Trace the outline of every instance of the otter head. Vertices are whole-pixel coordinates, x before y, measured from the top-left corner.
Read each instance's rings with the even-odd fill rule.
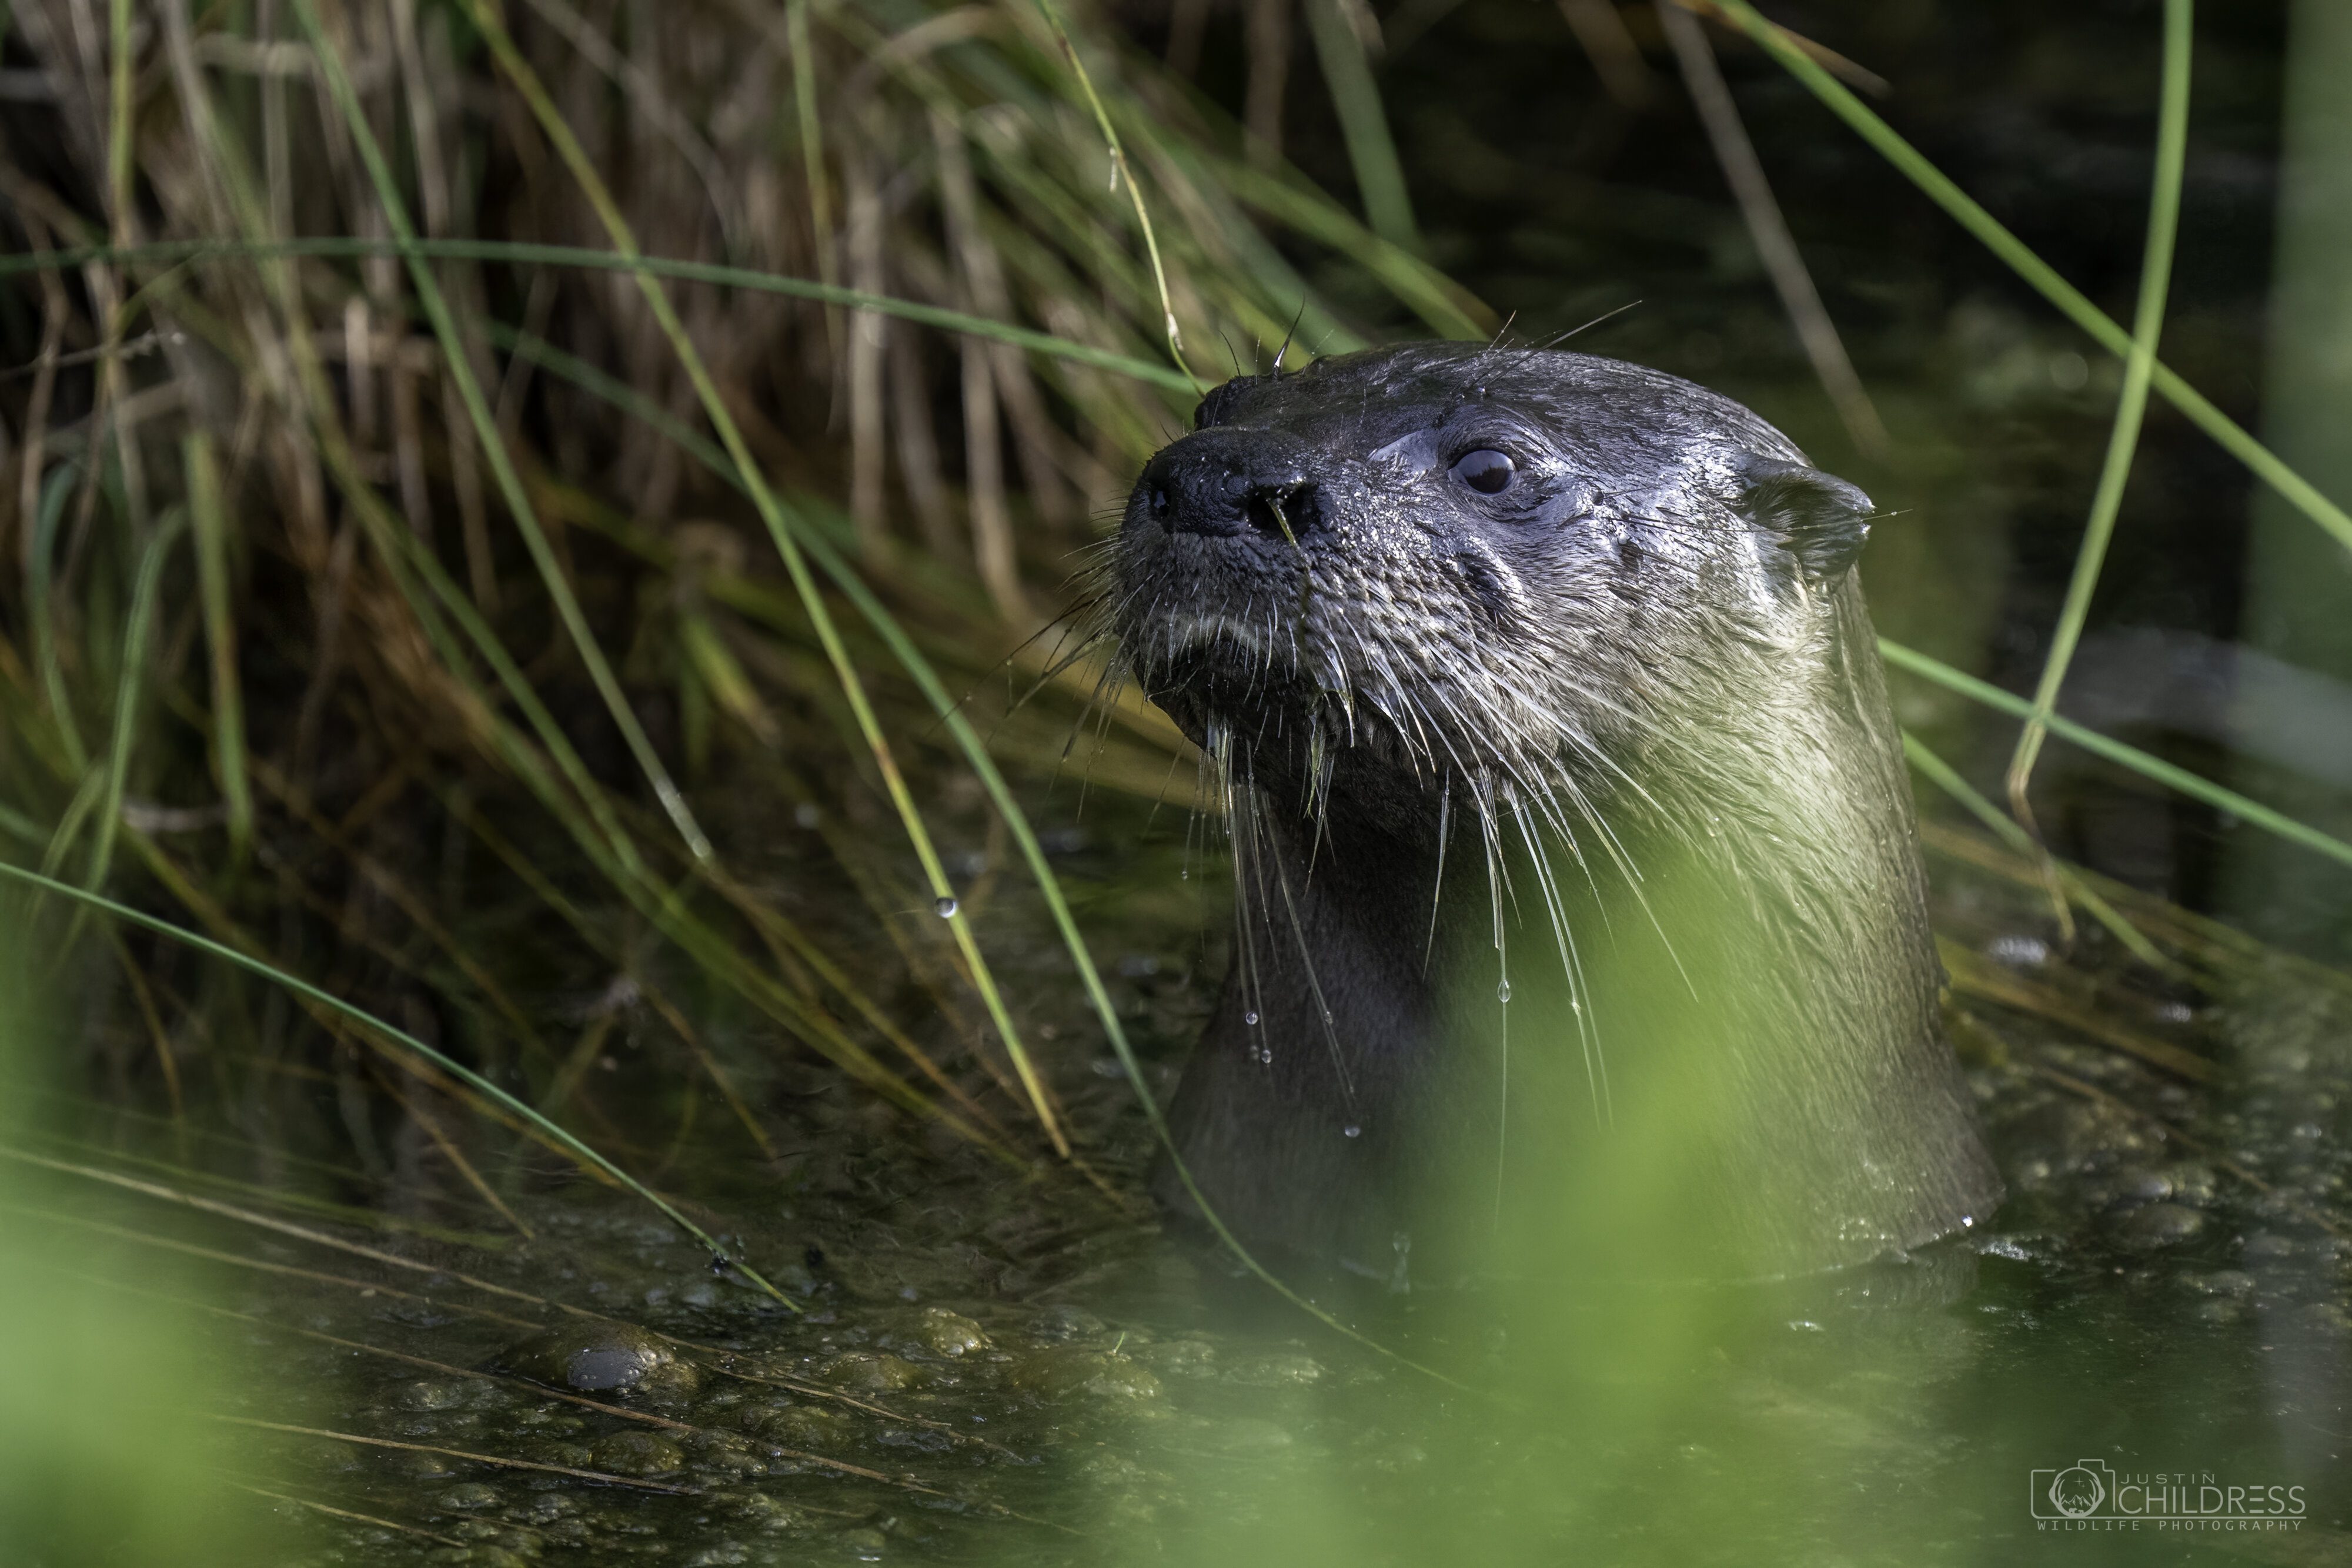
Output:
[[[1811,467],[1783,436],[1740,405],[1670,375],[1585,355],[1427,343],[1326,359],[1296,374],[1236,378],[1202,401],[1192,431],[1155,455],[1133,489],[1115,551],[1115,632],[1142,687],[1196,740],[1267,786],[1295,785],[1318,810],[1334,798],[1388,817],[1432,809],[1448,783],[1520,796],[1572,782],[1589,793],[1626,778],[1635,754],[1743,716],[1764,693],[1736,667],[1760,654],[1785,666],[1826,655],[1833,609],[1868,528],[1868,497]]]
[[[1668,375],[1580,354],[1423,344],[1328,359],[1291,376],[1239,378],[1207,396],[1190,432],[1150,460],[1130,497],[1101,602],[1133,676],[1219,765],[1235,859],[1235,955],[1223,996],[1170,1116],[1184,1161],[1240,1234],[1366,1262],[1403,1230],[1448,1235],[1461,1227],[1411,1218],[1455,1151],[1519,1150],[1529,1194],[1587,1193],[1596,1233],[1708,1234],[1756,1269],[1853,1260],[1962,1226],[1998,1193],[1936,1013],[1938,973],[1901,752],[1854,568],[1870,507],[1745,407]],[[1655,1224],[1616,1177],[1666,1146],[1686,1149],[1661,1194],[1689,1224]],[[1647,1130],[1625,1140],[1570,1134],[1597,1122]],[[1196,1188],[1161,1183],[1180,1210]]]

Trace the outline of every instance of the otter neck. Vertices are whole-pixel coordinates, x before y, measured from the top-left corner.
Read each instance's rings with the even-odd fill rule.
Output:
[[[1306,1095],[1330,1093],[1349,1124],[1360,1124],[1385,1093],[1397,1091],[1429,1043],[1436,961],[1431,938],[1447,922],[1434,903],[1444,860],[1435,833],[1401,833],[1342,810],[1312,818],[1278,803],[1279,791],[1255,790],[1237,799],[1233,822],[1237,913],[1230,989],[1239,994],[1242,1013],[1258,1018],[1257,1051],[1276,1053],[1266,1065],[1286,1092]]]
[[[1266,767],[1234,814],[1240,915],[1227,988],[1177,1106],[1178,1133],[1195,1168],[1240,1174],[1212,1189],[1219,1209],[1261,1235],[1317,1239],[1340,1215],[1350,1231],[1333,1249],[1366,1261],[1384,1257],[1390,1234],[1425,1230],[1431,1196],[1477,1160],[1491,1195],[1496,1149],[1513,1150],[1515,1191],[1559,1194],[1602,1168],[1575,1164],[1595,1147],[1688,1147],[1675,1164],[1688,1189],[1670,1228],[1742,1271],[1857,1260],[1948,1232],[1999,1190],[1974,1139],[1967,1096],[1938,1032],[1937,967],[1901,758],[1873,667],[1843,672],[1861,701],[1810,700],[1815,729],[1733,715],[1622,763],[1629,777],[1586,788],[1609,835],[1562,805],[1571,851],[1544,811],[1507,802],[1489,807],[1341,757],[1332,786],[1313,800],[1286,768]]]

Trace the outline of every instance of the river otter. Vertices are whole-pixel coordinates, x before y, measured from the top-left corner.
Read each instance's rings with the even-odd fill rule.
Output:
[[[1612,1218],[1567,1238],[1582,1251],[1609,1227],[1682,1230],[1673,1246],[1702,1270],[1775,1273],[1852,1263],[1958,1231],[1990,1211],[2000,1192],[1937,1014],[1939,986],[1907,780],[1855,570],[1871,506],[1744,406],[1660,371],[1570,352],[1427,343],[1327,358],[1296,372],[1237,378],[1207,394],[1188,433],[1145,466],[1108,555],[1104,620],[1127,671],[1202,748],[1226,789],[1239,908],[1231,974],[1170,1112],[1177,1151],[1208,1204],[1245,1242],[1386,1272],[1503,1217],[1578,1208]],[[1154,1186],[1179,1211],[1198,1212],[1180,1171],[1165,1165]]]

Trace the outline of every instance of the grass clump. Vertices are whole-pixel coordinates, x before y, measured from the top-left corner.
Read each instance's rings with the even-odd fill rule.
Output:
[[[539,0],[506,13],[473,5],[115,14],[104,71],[86,72],[58,16],[20,9],[7,46],[62,85],[38,114],[55,158],[11,173],[7,385],[5,643],[0,645],[1,822],[32,866],[189,927],[247,960],[312,979],[561,1122],[578,1083],[522,966],[483,961],[481,909],[497,909],[509,950],[577,944],[672,1020],[682,1065],[710,1082],[754,1147],[765,1142],[745,1064],[697,1040],[654,977],[670,964],[890,1099],[1022,1162],[1069,1142],[969,919],[904,921],[957,893],[926,817],[945,769],[971,769],[1033,871],[1051,874],[961,703],[963,691],[1040,626],[1101,498],[1181,420],[1194,383],[1168,345],[1272,340],[1297,327],[1331,347],[1357,342],[1268,234],[1369,254],[1368,281],[1444,330],[1476,329],[1482,308],[1292,174],[1259,172],[1243,197],[1220,177],[1237,138],[1170,79],[1038,8],[932,13],[907,5],[699,6],[689,26],[651,31]],[[123,1069],[241,1093],[236,1056],[276,1064],[343,1060],[354,1022],[308,1011],[131,931],[108,946],[157,1008],[153,1054]],[[960,1030],[944,1046],[881,998],[895,984],[857,949],[806,929],[752,891],[697,795],[756,819],[771,800],[882,829],[822,836]],[[1049,696],[1006,760],[1049,772],[1076,701]],[[384,1081],[361,1074],[369,1116],[407,1121]],[[1166,756],[1167,730],[1137,718],[1129,744]],[[436,1091],[496,1113],[445,1071]],[[918,742],[944,722],[954,761]]]

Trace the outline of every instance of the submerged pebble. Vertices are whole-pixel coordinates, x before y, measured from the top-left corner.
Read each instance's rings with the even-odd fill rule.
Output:
[[[1045,1351],[1026,1359],[1015,1368],[1012,1380],[1013,1387],[1056,1400],[1085,1394],[1113,1400],[1145,1401],[1159,1398],[1162,1391],[1159,1380],[1150,1370],[1128,1357],[1074,1348]]]
[[[2167,1167],[2165,1174],[2172,1185],[2174,1196],[2177,1201],[2201,1206],[2211,1204],[2217,1196],[2216,1177],[2211,1168],[2200,1164],[2184,1162]]]
[[[2352,1336],[2352,1313],[2332,1301],[2307,1303],[2293,1314],[2293,1320],[2299,1328],[2325,1337],[2338,1339]]]
[[[1265,1388],[1310,1385],[1322,1380],[1326,1371],[1320,1364],[1304,1353],[1275,1353],[1238,1359],[1225,1371],[1224,1381],[1241,1385]]]
[[[599,1322],[559,1327],[513,1345],[495,1358],[495,1367],[542,1384],[593,1395],[640,1393],[660,1399],[688,1396],[701,1385],[698,1368],[677,1359],[668,1343],[644,1329],[618,1322]]]
[[[754,1450],[752,1441],[737,1432],[704,1431],[696,1433],[686,1441],[698,1471],[713,1479],[747,1479],[765,1474],[769,1467]]]
[[[401,1385],[395,1400],[404,1409],[419,1412],[438,1411],[458,1407],[466,1402],[469,1392],[464,1380],[450,1378],[419,1380]]]
[[[925,1309],[913,1337],[936,1354],[954,1357],[989,1347],[990,1341],[978,1323],[970,1318],[940,1307]]]
[[[471,1568],[528,1568],[530,1560],[509,1550],[496,1545],[474,1545],[466,1547],[442,1548],[427,1554],[425,1561],[436,1565],[465,1564]]]
[[[1215,1437],[1229,1453],[1269,1453],[1287,1449],[1295,1445],[1296,1439],[1291,1431],[1271,1420],[1249,1416],[1231,1416],[1223,1418],[1216,1427]]]
[[[723,1518],[759,1531],[772,1533],[810,1528],[814,1517],[805,1510],[796,1508],[761,1490],[713,1491],[705,1494],[706,1504]]]
[[[591,1467],[611,1474],[636,1478],[649,1478],[669,1474],[685,1469],[687,1457],[679,1444],[668,1437],[651,1431],[625,1430],[607,1435],[590,1446]]]
[[[2118,1244],[2133,1249],[2146,1249],[2173,1245],[2194,1238],[2203,1230],[2206,1218],[2197,1210],[2163,1201],[2131,1209],[2114,1221],[2110,1231]]]
[[[2116,1172],[2106,1186],[2116,1197],[2141,1202],[2159,1201],[2172,1198],[2175,1195],[2175,1185],[2169,1174],[2160,1170],[2138,1166],[2126,1166]]]
[[[824,1380],[840,1387],[869,1395],[896,1393],[919,1386],[927,1378],[921,1368],[898,1355],[877,1352],[849,1352],[831,1357],[820,1369]]]
[[[2201,1295],[2242,1299],[2252,1295],[2256,1286],[2254,1277],[2242,1270],[2225,1270],[2183,1275],[2181,1281],[2186,1289]]]
[[[855,1438],[857,1424],[843,1411],[812,1404],[791,1403],[762,1406],[745,1411],[736,1417],[737,1425],[745,1431],[775,1445],[803,1451],[822,1451],[842,1448]]]
[[[1155,1347],[1149,1353],[1153,1365],[1160,1375],[1189,1378],[1210,1378],[1217,1375],[1217,1349],[1213,1343],[1202,1339],[1177,1339]]]
[[[1058,1343],[1100,1335],[1108,1330],[1102,1319],[1082,1309],[1066,1303],[1047,1308],[1028,1324],[1030,1335],[1042,1342]]]
[[[2282,1260],[2294,1256],[2300,1249],[2292,1239],[2274,1233],[2264,1232],[2250,1237],[2242,1247],[2242,1256],[2247,1260],[2258,1263]]]

